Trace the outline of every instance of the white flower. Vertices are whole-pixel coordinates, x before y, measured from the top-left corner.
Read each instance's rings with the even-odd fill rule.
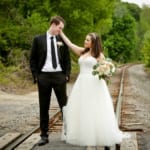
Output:
[[[57,41],[57,46],[60,46],[58,47],[63,46],[63,42],[59,41]]]
[[[100,60],[97,64],[93,66],[93,70],[92,73],[93,75],[97,75],[99,78],[99,79],[103,79],[107,81],[107,84],[109,82],[109,78],[112,76],[115,71],[115,67],[113,63],[110,61],[106,59],[107,60]]]

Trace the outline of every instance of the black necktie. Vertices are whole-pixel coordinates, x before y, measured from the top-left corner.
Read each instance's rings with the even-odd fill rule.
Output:
[[[51,37],[51,48],[52,62],[53,68],[56,68],[57,66],[56,57],[55,50],[53,37]]]

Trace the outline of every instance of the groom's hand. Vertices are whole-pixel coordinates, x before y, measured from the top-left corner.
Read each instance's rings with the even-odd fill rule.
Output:
[[[66,81],[69,82],[70,78],[69,76],[66,76]]]

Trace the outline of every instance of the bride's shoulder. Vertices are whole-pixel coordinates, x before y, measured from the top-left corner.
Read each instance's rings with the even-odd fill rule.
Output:
[[[97,59],[97,61],[104,60],[105,60],[105,57],[103,53],[100,53],[100,55]]]

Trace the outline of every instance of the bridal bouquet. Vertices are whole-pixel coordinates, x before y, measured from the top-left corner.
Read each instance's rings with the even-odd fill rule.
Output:
[[[115,66],[110,60],[106,59],[104,60],[100,60],[97,64],[93,66],[93,70],[92,73],[93,75],[97,75],[99,78],[100,79],[104,79],[107,83],[107,85],[110,81],[110,78],[113,74],[115,71]]]

